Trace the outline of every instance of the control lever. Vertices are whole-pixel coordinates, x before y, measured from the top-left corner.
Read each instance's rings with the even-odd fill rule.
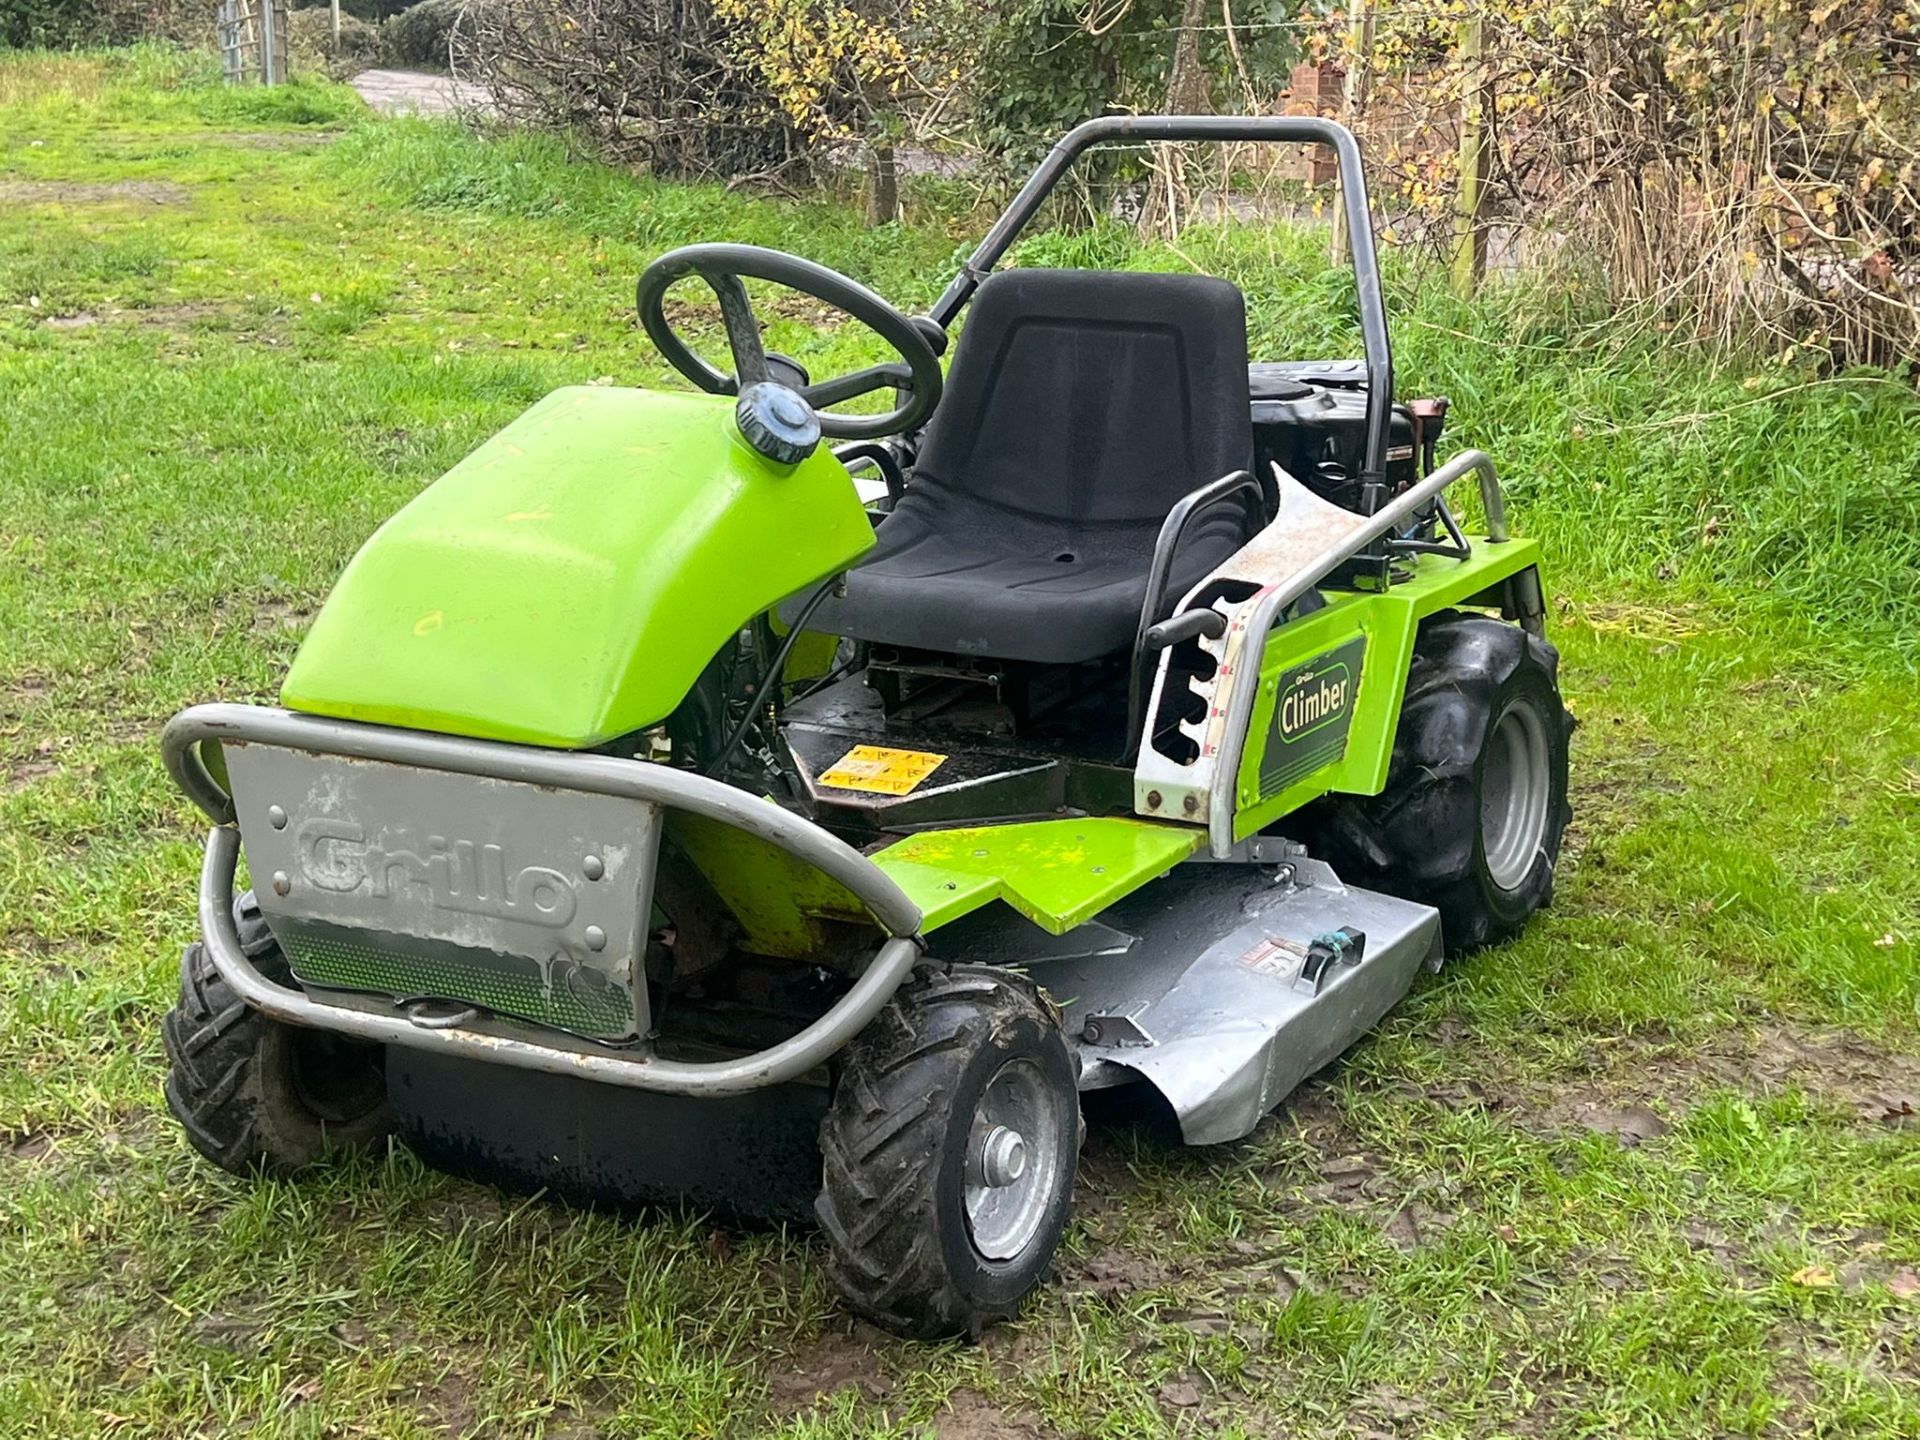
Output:
[[[1226,632],[1227,618],[1216,610],[1209,608],[1195,608],[1148,627],[1144,639],[1145,648],[1150,652],[1157,652],[1202,635],[1210,639],[1218,639]]]

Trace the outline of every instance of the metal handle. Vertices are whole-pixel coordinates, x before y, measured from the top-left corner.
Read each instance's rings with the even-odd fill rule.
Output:
[[[1468,449],[1424,477],[1366,518],[1365,524],[1334,539],[1285,579],[1264,590],[1249,606],[1244,620],[1249,641],[1265,636],[1279,616],[1352,555],[1388,533],[1470,471],[1477,473],[1487,521],[1487,541],[1501,544],[1508,539],[1504,507],[1494,462],[1484,451]],[[1234,788],[1258,685],[1236,684],[1229,695],[1216,768],[1211,779],[1208,810],[1210,841],[1217,855],[1231,849]],[[1275,463],[1273,469],[1283,482],[1283,514],[1287,487],[1303,490],[1304,486]]]
[[[1150,640],[1165,604],[1173,563],[1188,528],[1196,517],[1216,503],[1243,492],[1249,496],[1248,513],[1255,530],[1264,518],[1260,488],[1250,471],[1238,470],[1190,491],[1172,507],[1158,532],[1131,658],[1129,676],[1127,733],[1130,753],[1138,745],[1148,656],[1172,641],[1154,644]]]
[[[407,1020],[416,1027],[427,1030],[445,1030],[463,1027],[481,1018],[484,1012],[477,1006],[452,1005],[448,1002],[433,1000],[418,1000],[402,1007]]]
[[[215,824],[228,825],[235,819],[232,797],[209,769],[204,751],[208,743],[253,743],[646,801],[697,814],[759,837],[820,870],[852,892],[891,936],[915,936],[921,911],[891,877],[845,841],[772,802],[708,777],[639,760],[560,751],[337,720],[263,706],[207,703],[176,714],[162,733],[163,758],[175,781]]]

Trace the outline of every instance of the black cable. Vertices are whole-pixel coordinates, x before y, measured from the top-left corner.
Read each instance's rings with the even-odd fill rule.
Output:
[[[701,773],[711,777],[739,746],[778,679],[793,648],[815,610],[841,582],[842,576],[836,575],[821,583],[807,599],[798,612],[751,700],[744,715],[714,758]]]
[[[857,659],[850,659],[837,665],[824,675],[816,679],[791,682],[793,684],[806,684],[806,688],[783,703],[792,706],[812,697],[849,673],[857,666]]]

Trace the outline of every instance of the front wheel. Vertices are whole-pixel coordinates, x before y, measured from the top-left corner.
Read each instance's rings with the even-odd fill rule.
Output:
[[[1075,1066],[1052,1008],[1028,979],[989,966],[955,966],[949,971],[919,970],[844,1054],[833,1102],[822,1128],[823,1190],[816,1208],[831,1247],[831,1271],[854,1310],[897,1333],[925,1338],[979,1332],[987,1323],[1011,1316],[1047,1271],[1069,1217],[1081,1131]]]
[[[1427,619],[1419,629],[1386,786],[1378,797],[1336,797],[1326,802],[1315,830],[1316,847],[1344,878],[1438,908],[1447,954],[1456,955],[1509,939],[1551,898],[1562,838],[1571,814],[1568,798],[1568,745],[1572,722],[1559,695],[1556,648],[1512,624],[1448,610]]]

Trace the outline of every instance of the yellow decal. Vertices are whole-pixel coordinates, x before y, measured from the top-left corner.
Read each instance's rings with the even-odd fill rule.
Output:
[[[946,760],[946,755],[861,745],[853,747],[819,777],[819,783],[824,786],[878,794],[905,795],[914,790]]]

